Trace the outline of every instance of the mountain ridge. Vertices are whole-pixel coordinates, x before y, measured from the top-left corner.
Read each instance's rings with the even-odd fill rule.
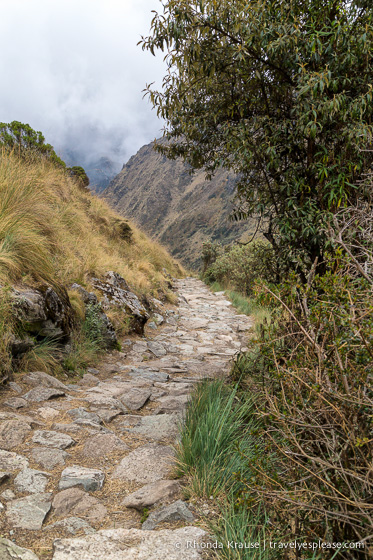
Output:
[[[236,179],[234,174],[219,169],[211,180],[206,180],[204,170],[190,173],[190,167],[180,159],[172,160],[154,150],[154,142],[142,147],[123,167],[121,171],[110,183],[102,194],[108,201],[122,216],[133,220],[147,233],[167,247],[173,256],[192,268],[198,268],[200,264],[200,256],[203,243],[212,240],[226,244],[239,240],[254,229],[251,222],[232,222],[229,218],[232,213]],[[156,140],[159,144],[165,140]]]

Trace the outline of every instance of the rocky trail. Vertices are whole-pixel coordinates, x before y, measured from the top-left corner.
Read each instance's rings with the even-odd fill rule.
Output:
[[[227,375],[233,358],[246,344],[247,332],[253,325],[247,316],[238,315],[222,293],[213,294],[200,280],[188,278],[174,281],[179,303],[175,306],[161,306],[149,323],[143,336],[129,337],[122,342],[122,352],[112,351],[96,369],[91,369],[75,384],[68,385],[42,372],[29,372],[6,387],[0,397],[0,538],[0,560],[7,560],[183,560],[200,559],[203,554],[203,543],[209,537],[200,526],[198,509],[183,501],[183,481],[173,479],[173,450],[181,418],[194,383],[203,378]]]

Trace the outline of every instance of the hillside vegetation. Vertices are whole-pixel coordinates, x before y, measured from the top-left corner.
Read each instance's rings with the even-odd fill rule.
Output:
[[[107,271],[114,271],[123,277],[131,289],[140,297],[171,297],[168,287],[167,275],[179,276],[183,271],[160,245],[151,240],[134,225],[129,224],[109,208],[107,204],[90,193],[77,176],[72,176],[61,166],[45,157],[26,155],[4,148],[0,157],[0,275],[2,318],[0,326],[1,343],[0,352],[3,365],[11,362],[7,341],[12,333],[22,330],[22,326],[16,324],[9,294],[12,288],[30,287],[42,291],[51,286],[73,310],[72,324],[79,325],[87,319],[83,304],[77,293],[70,291],[70,286],[75,282],[91,291],[90,277],[102,278]],[[58,352],[58,341],[38,340],[40,352],[47,356]],[[81,329],[77,326],[74,332],[81,335]],[[79,359],[75,365],[79,369]]]

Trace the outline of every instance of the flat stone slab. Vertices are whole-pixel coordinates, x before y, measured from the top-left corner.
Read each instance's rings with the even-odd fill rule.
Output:
[[[66,385],[56,378],[44,372],[31,372],[24,376],[22,380],[28,384],[34,387],[38,387],[42,386],[52,388],[60,389],[65,392],[67,389]]]
[[[150,381],[167,382],[169,379],[169,374],[144,368],[132,368],[128,373],[128,375],[136,379],[141,378],[152,380]]]
[[[144,406],[149,399],[152,393],[146,389],[134,388],[130,388],[125,394],[121,396],[120,400],[130,411],[134,411],[139,410]]]
[[[175,480],[160,480],[153,483],[147,484],[135,492],[129,495],[123,500],[122,505],[128,508],[133,508],[140,511],[157,503],[170,499],[176,495],[177,495],[181,488],[179,483]]]
[[[84,398],[84,400],[100,408],[105,408],[115,410],[120,410],[123,414],[129,411],[118,399],[100,394],[90,393],[92,394],[87,394]]]
[[[187,504],[181,500],[177,500],[177,501],[169,505],[160,508],[155,511],[151,512],[146,520],[142,525],[142,530],[152,530],[156,528],[158,524],[163,522],[178,521],[180,520],[190,522],[194,522],[194,516],[187,506]]]
[[[69,517],[59,521],[45,527],[44,526],[44,531],[59,529],[65,530],[68,533],[74,535],[80,531],[83,530],[86,535],[92,534],[96,532],[94,528],[93,528],[83,519],[76,517]]]
[[[37,556],[30,550],[18,546],[13,542],[4,538],[0,538],[0,556],[1,560],[39,560]]]
[[[37,412],[44,420],[48,421],[53,420],[60,415],[60,411],[55,409],[55,408],[50,407],[46,406],[48,407],[42,407],[37,410]]]
[[[137,448],[126,456],[115,469],[112,476],[114,479],[118,479],[135,482],[142,484],[154,482],[163,478],[169,473],[174,453],[171,447],[159,445],[153,443]]]
[[[19,409],[24,407],[28,405],[28,403],[25,399],[18,397],[12,397],[3,402],[4,405],[14,409]]]
[[[88,420],[94,423],[100,424],[103,422],[102,421],[98,415],[92,412],[90,412],[83,408],[84,407],[80,407],[78,408],[72,409],[67,412],[68,415],[75,421],[85,419],[83,420]]]
[[[52,448],[44,447],[36,447],[32,449],[32,457],[35,462],[39,464],[44,468],[50,470],[54,469],[57,466],[61,466],[65,465],[65,460],[71,456],[61,449]]]
[[[157,400],[159,406],[156,410],[156,414],[163,414],[173,412],[178,412],[180,413],[184,411],[187,403],[189,399],[189,395],[182,395],[178,396],[170,395],[171,396],[162,397]]]
[[[134,529],[123,529],[103,530],[86,537],[70,539],[57,539],[54,543],[54,551],[53,560],[165,560],[201,560],[202,552],[197,545],[203,541],[207,534],[201,529],[196,527],[185,527],[177,530],[145,531]],[[194,547],[190,546],[195,540],[198,544]]]
[[[20,492],[24,492],[36,494],[39,493],[43,493],[48,483],[49,474],[45,472],[36,470],[34,469],[26,468],[17,475],[14,482],[16,489]]]
[[[21,445],[31,430],[30,424],[20,420],[12,419],[4,421],[0,424],[0,448],[6,450],[10,450]]]
[[[68,435],[59,433],[55,431],[37,430],[34,435],[32,439],[33,442],[42,446],[52,447],[61,449],[65,449],[75,444],[75,440]]]
[[[52,506],[55,517],[65,517],[70,514],[75,517],[87,519],[91,522],[100,522],[107,516],[107,508],[95,498],[77,487],[73,487],[62,491],[56,494],[53,500]]]
[[[91,469],[79,466],[66,467],[62,472],[59,484],[59,489],[61,490],[76,486],[83,486],[85,491],[95,491],[101,489],[104,483],[105,475],[102,471],[95,469]]]
[[[165,348],[161,343],[155,342],[148,342],[147,347],[149,350],[151,352],[157,357],[159,358],[166,355],[167,353],[166,349]]]
[[[109,409],[104,408],[100,409],[96,409],[96,413],[105,424],[106,424],[110,423],[113,419],[122,414],[123,414],[123,411],[118,409]]]
[[[113,453],[119,451],[127,451],[129,448],[123,441],[114,434],[110,433],[106,434],[98,434],[90,438],[85,442],[82,453],[86,457],[94,459],[99,459],[103,457],[108,456]]]
[[[65,392],[60,389],[54,388],[44,387],[36,387],[25,394],[23,397],[25,399],[32,402],[41,402],[60,397],[65,396]]]
[[[140,417],[137,425],[127,430],[131,433],[141,434],[147,437],[156,440],[160,440],[177,437],[179,416],[175,414],[161,414],[159,415],[151,415]],[[120,426],[125,426],[126,419],[124,418]]]
[[[35,494],[9,502],[7,505],[7,511],[6,513],[8,520],[14,527],[31,530],[41,530],[45,518],[51,507],[51,503],[52,493],[41,493],[39,494]]]

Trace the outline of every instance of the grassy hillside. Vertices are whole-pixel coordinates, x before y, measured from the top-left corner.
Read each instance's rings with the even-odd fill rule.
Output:
[[[153,292],[165,285],[164,270],[173,275],[178,275],[182,270],[160,245],[152,241],[134,226],[130,225],[133,234],[131,243],[124,241],[122,225],[125,221],[108,207],[106,203],[91,194],[63,171],[45,160],[28,162],[5,152],[0,157],[0,283],[15,282],[34,283],[38,281],[67,284],[75,282],[84,283],[90,275],[100,275],[108,270],[114,270],[123,276],[134,290],[141,293]]]
[[[100,277],[110,270],[119,273],[138,296],[173,297],[168,288],[167,275],[180,276],[183,270],[160,245],[151,240],[137,228],[125,221],[104,202],[93,195],[76,179],[72,178],[64,169],[43,158],[34,158],[21,157],[5,149],[0,153],[0,359],[5,373],[14,369],[14,360],[10,354],[9,341],[16,336],[22,338],[28,335],[16,320],[14,308],[9,294],[12,288],[20,289],[28,287],[44,290],[46,286],[51,286],[66,299],[75,316],[72,320],[74,327],[70,356],[62,356],[66,369],[78,371],[92,363],[102,348],[100,341],[92,339],[92,327],[99,316],[94,310],[84,311],[84,305],[78,294],[70,290],[71,284],[76,282],[91,292],[90,277]],[[60,369],[61,353],[58,342],[33,335],[34,346],[32,351],[25,355],[22,362],[17,364],[17,368],[39,368],[56,373]],[[115,327],[125,324],[125,318],[114,310],[112,318]]]

